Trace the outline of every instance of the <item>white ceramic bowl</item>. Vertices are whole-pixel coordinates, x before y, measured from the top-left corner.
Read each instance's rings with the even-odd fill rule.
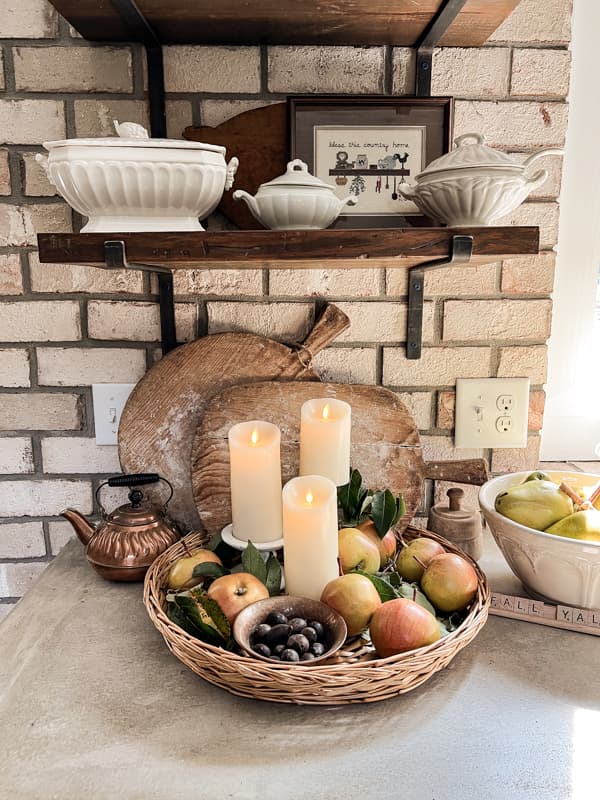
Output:
[[[496,542],[512,570],[532,595],[540,598],[581,608],[600,608],[600,542],[587,542],[545,533],[521,525],[494,511],[495,497],[510,487],[522,482],[529,472],[518,472],[493,478],[482,486],[479,493],[480,506]],[[549,476],[555,481],[564,480],[574,488],[595,485],[600,477],[589,473],[549,472]]]
[[[50,155],[37,157],[47,173],[49,179],[69,205],[89,220],[81,232],[187,231],[203,230],[198,218],[205,218],[217,207],[225,188],[231,188],[238,161],[234,158],[226,165],[224,147],[188,141],[113,137],[101,139],[77,139],[43,143]]]
[[[399,191],[405,198],[413,201],[423,213],[452,227],[463,226],[485,226],[508,214],[520,205],[533,190],[544,182],[548,176],[547,171],[541,170],[528,179],[517,170],[489,167],[478,168],[474,167],[433,173],[430,177],[425,176],[413,186],[400,186]]]

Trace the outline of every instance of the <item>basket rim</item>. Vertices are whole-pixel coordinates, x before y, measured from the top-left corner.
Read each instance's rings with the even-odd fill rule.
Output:
[[[217,646],[202,642],[172,623],[161,603],[154,586],[160,572],[176,552],[186,555],[180,540],[173,544],[156,559],[147,571],[144,582],[143,600],[151,620],[169,644],[170,637],[184,640],[202,652],[206,651],[218,657],[226,658],[230,665],[237,663],[241,666],[260,663],[262,670],[273,671],[274,675],[293,672],[294,675],[309,674],[314,676],[335,674],[341,668],[349,674],[380,666],[401,666],[416,654],[425,655],[434,651],[442,655],[455,649],[458,642],[472,638],[473,628],[478,632],[487,619],[491,596],[489,585],[485,574],[473,559],[447,540],[435,533],[409,525],[403,532],[400,538],[407,534],[411,539],[426,536],[439,542],[447,551],[460,555],[468,560],[476,571],[478,582],[477,594],[466,617],[458,628],[429,645],[383,658],[372,658],[367,661],[341,664],[337,661],[322,663],[300,670],[284,663],[259,661],[246,654],[229,651]],[[186,543],[202,546],[210,538],[201,531],[193,531],[185,536]]]

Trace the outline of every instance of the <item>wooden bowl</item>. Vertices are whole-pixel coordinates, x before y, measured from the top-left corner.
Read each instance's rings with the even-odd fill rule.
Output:
[[[334,610],[323,603],[306,598],[281,595],[258,601],[244,608],[238,615],[233,624],[232,634],[237,643],[247,655],[270,663],[274,663],[269,657],[263,656],[253,650],[251,646],[251,639],[253,631],[258,624],[263,623],[271,612],[282,612],[289,618],[300,617],[310,621],[319,621],[325,629],[328,648],[324,654],[309,661],[285,662],[286,666],[311,666],[329,658],[344,644],[347,634],[347,628],[344,619]]]

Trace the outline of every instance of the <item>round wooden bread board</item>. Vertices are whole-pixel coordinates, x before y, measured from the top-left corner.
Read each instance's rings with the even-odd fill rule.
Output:
[[[349,318],[334,305],[328,305],[299,350],[265,337],[248,333],[227,333],[210,335],[177,348],[153,366],[138,384],[128,399],[121,417],[118,436],[121,468],[126,472],[156,472],[173,483],[174,493],[168,512],[185,532],[198,528],[200,522],[193,497],[190,473],[190,461],[193,438],[200,420],[212,396],[228,386],[263,380],[291,381],[318,381],[318,376],[311,367],[311,357],[321,350],[349,325]]]
[[[372,488],[389,488],[395,493],[402,493],[406,504],[406,514],[398,529],[405,528],[420,505],[426,469],[416,426],[410,412],[394,393],[381,387],[363,385],[264,382],[230,387],[213,397],[200,422],[193,442],[191,470],[193,494],[203,527],[211,534],[219,532],[231,520],[228,430],[235,423],[259,418],[277,425],[281,430],[282,479],[284,483],[298,474],[300,421],[300,408],[307,399],[327,397],[347,401],[352,407],[351,465],[361,471],[365,484]]]

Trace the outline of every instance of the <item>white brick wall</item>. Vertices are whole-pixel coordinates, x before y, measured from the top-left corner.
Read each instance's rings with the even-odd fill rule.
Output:
[[[89,385],[96,382],[133,383],[160,354],[156,280],[138,271],[103,271],[88,266],[39,264],[36,233],[69,231],[81,222],[58,196],[34,158],[46,140],[114,135],[113,119],[149,124],[143,56],[139,46],[90,44],[70,31],[47,0],[0,0],[0,341],[0,574],[0,616],[72,535],[72,528],[57,515],[68,504],[92,513],[92,494],[101,476],[118,470],[117,448],[95,446]],[[491,454],[493,469],[508,469],[537,460],[542,418],[554,264],[562,159],[554,155],[539,163],[551,176],[505,223],[540,225],[544,253],[491,264],[437,270],[427,274],[423,357],[418,362],[405,359],[407,272],[381,260],[352,271],[312,262],[309,269],[270,269],[262,263],[249,270],[199,267],[175,272],[177,327],[180,342],[210,331],[245,330],[287,341],[301,341],[313,325],[317,298],[339,303],[353,325],[314,360],[323,380],[390,385],[410,409],[433,457],[455,457],[452,440],[454,384],[457,376],[531,376],[529,448]],[[455,135],[480,130],[493,145],[521,160],[539,149],[563,145],[567,123],[571,0],[523,0],[483,48],[437,48],[434,54],[433,93],[456,96]],[[236,47],[180,45],[165,47],[168,136],[179,137],[190,124],[217,125],[235,115],[301,93],[410,95],[414,92],[415,54],[413,48],[356,47]],[[217,215],[210,222],[212,230],[231,227]],[[106,502],[120,505],[125,499],[116,492]]]

